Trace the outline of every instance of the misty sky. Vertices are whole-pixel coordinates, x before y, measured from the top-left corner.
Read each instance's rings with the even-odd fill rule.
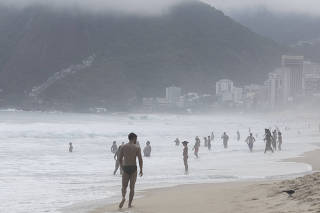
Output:
[[[11,6],[16,6],[23,7],[35,3],[39,3],[57,7],[66,7],[75,6],[87,10],[103,10],[107,9],[132,13],[138,13],[153,14],[160,13],[176,3],[184,1],[191,1],[189,0],[0,0],[0,3],[4,3]],[[202,1],[209,3],[219,9],[226,11],[235,10],[233,9],[253,8],[259,6],[263,6],[270,9],[282,12],[294,12],[305,13],[313,15],[320,15],[320,0],[202,0]]]
[[[304,13],[312,15],[320,15],[320,0],[204,0],[207,2],[220,9],[225,10],[244,9],[249,8],[249,9],[257,7],[265,7],[274,11],[283,12],[293,12]]]

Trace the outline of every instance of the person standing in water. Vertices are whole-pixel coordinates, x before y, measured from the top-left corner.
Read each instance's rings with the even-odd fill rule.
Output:
[[[131,132],[128,136],[129,142],[121,147],[119,155],[120,168],[121,167],[123,171],[122,178],[122,199],[119,205],[120,210],[122,208],[125,202],[125,200],[128,184],[130,181],[130,187],[129,200],[128,207],[131,208],[134,195],[135,186],[137,175],[137,170],[136,159],[138,158],[140,170],[139,174],[143,177],[143,161],[141,153],[141,148],[136,145],[137,139],[137,135]]]
[[[207,140],[208,146],[208,150],[211,150],[211,137],[209,135]]]
[[[213,143],[214,139],[214,132],[212,132],[211,135],[211,140]]]
[[[248,145],[250,152],[254,151],[253,150],[253,145],[256,140],[251,132],[250,134],[247,138],[246,140],[245,140]]]
[[[237,134],[237,140],[239,143],[240,139],[240,133],[238,129]]]
[[[196,157],[196,158],[200,157],[198,155],[200,144],[198,139],[196,136],[195,144],[193,148],[194,154]]]
[[[278,150],[281,151],[282,147],[282,134],[279,130],[278,132]]]
[[[272,146],[274,151],[278,150],[277,149],[277,130],[275,129],[272,134]]]
[[[117,151],[114,156],[115,164],[115,169],[113,174],[116,175],[117,172],[120,166],[119,157],[120,150],[121,148],[124,144],[124,142],[122,142],[122,144],[118,147]],[[123,174],[121,167],[120,169],[120,173],[122,176],[122,172]]]
[[[179,138],[176,138],[175,141],[174,141],[176,146],[179,146],[180,145],[180,141]]]
[[[116,142],[117,141],[113,141],[113,145],[111,147],[111,151],[114,155],[117,151],[118,149]]]
[[[182,143],[184,148],[183,149],[183,159],[185,170],[186,175],[188,172],[188,143],[190,142],[184,141]]]
[[[72,153],[73,151],[73,145],[70,141],[69,146],[69,152]]]
[[[207,137],[204,137],[204,146],[207,147],[208,147],[208,144]]]
[[[274,150],[272,148],[272,142],[273,138],[271,133],[269,129],[265,129],[265,137],[264,139],[266,143],[266,145],[264,153],[266,153],[268,151],[272,151],[273,154]]]
[[[224,132],[221,138],[222,138],[224,147],[225,149],[228,148],[228,144],[229,136],[225,133],[227,132]]]
[[[195,140],[198,145],[199,148],[201,146],[201,142],[199,136],[196,136]]]
[[[147,141],[146,144],[146,146],[143,151],[144,155],[144,157],[150,157],[151,155],[151,148],[150,141]]]

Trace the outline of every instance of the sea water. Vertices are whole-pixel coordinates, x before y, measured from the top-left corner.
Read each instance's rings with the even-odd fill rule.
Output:
[[[292,117],[273,118],[269,116],[240,114],[216,115],[163,115],[117,114],[110,115],[100,114],[87,114],[2,111],[0,115],[0,213],[29,213],[51,212],[58,213],[66,206],[103,199],[109,201],[120,196],[121,175],[113,176],[114,160],[110,148],[114,140],[119,144],[127,141],[127,135],[131,132],[137,133],[142,149],[148,139],[152,146],[152,158],[144,158],[144,176],[136,181],[138,190],[183,184],[221,182],[248,180],[285,178],[308,173],[312,170],[310,165],[299,163],[284,162],[280,160],[300,155],[304,152],[315,149],[320,136],[317,130],[316,120]],[[265,127],[280,128],[283,133],[283,152],[264,154],[263,132]],[[182,146],[175,146],[174,140],[178,137],[182,141],[189,140],[189,163],[190,173],[185,176],[182,158]],[[249,128],[254,134],[258,134],[253,153],[250,153],[247,145],[244,141],[249,133]],[[195,136],[199,136],[202,142],[199,153],[199,159],[195,158],[192,151]],[[212,131],[215,135],[211,152],[203,145],[203,136],[209,136]],[[225,131],[230,137],[228,150],[223,148],[221,136]],[[69,141],[73,143],[74,149],[73,154],[68,152]],[[236,140],[236,130],[241,132],[241,141]],[[285,126],[291,129],[285,131]]]

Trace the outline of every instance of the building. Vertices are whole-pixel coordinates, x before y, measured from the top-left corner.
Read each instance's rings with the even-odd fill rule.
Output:
[[[216,95],[223,95],[225,93],[232,93],[233,89],[234,86],[233,81],[232,81],[228,79],[223,79],[216,82]]]
[[[311,96],[316,94],[320,94],[320,64],[307,61],[305,61],[303,70],[304,68],[303,84],[304,94],[307,96]]]
[[[282,64],[282,68],[284,68],[282,71],[283,76],[282,77],[284,89],[285,90],[284,97],[285,100],[293,99],[303,94],[303,74],[304,60],[304,56],[293,56],[283,55],[281,60]]]
[[[176,104],[180,101],[181,93],[181,88],[173,86],[171,87],[166,88],[166,98],[169,104]]]
[[[268,98],[268,103],[269,103],[271,108],[275,108],[281,104],[284,100],[284,93],[283,82],[282,80],[284,75],[283,75],[286,71],[288,69],[282,68],[280,68],[271,73],[269,73],[269,77],[267,81],[266,82]]]
[[[228,79],[222,79],[217,82],[216,83],[216,94],[218,98],[219,98],[221,102],[228,102],[233,101],[233,90],[234,86],[233,81],[232,81]]]
[[[242,103],[243,99],[243,88],[233,87],[232,93],[233,97],[233,102],[238,103]]]
[[[304,95],[308,96],[319,95],[320,93],[320,73],[314,73],[312,74],[304,74]]]

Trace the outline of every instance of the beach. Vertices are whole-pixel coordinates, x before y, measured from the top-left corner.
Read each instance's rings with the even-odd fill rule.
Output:
[[[119,212],[117,204],[101,207],[89,212],[93,213],[134,212],[139,213],[161,213],[165,212],[184,213],[214,212],[219,213],[230,213],[234,212],[253,213],[261,212],[270,213],[287,213],[320,212],[320,175],[319,171],[320,150],[308,152],[301,157],[287,160],[289,161],[309,163],[312,166],[314,173],[301,177],[287,180],[275,181],[269,181],[233,182],[229,183],[207,184],[185,185],[169,188],[150,190],[142,193],[143,197],[134,201],[134,208],[129,210],[125,208]],[[291,197],[282,191],[292,189],[296,191]]]

